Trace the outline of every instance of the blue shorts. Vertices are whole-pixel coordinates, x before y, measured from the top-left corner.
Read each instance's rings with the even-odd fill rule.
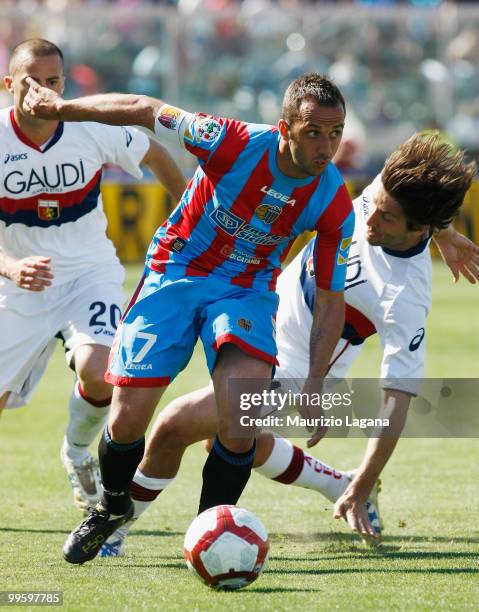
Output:
[[[271,291],[262,292],[233,285],[217,276],[201,277],[176,277],[155,272],[147,268],[118,328],[111,351],[109,365],[104,379],[116,386],[158,387],[169,384],[189,362],[198,338],[201,337],[209,371],[213,371],[219,347],[226,343],[233,343],[246,353],[272,364],[276,364],[275,319],[279,299],[276,293]]]

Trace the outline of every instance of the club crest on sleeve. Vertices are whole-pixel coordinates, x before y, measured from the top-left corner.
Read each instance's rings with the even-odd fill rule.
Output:
[[[281,207],[274,205],[264,204],[260,204],[255,210],[255,214],[260,220],[269,225],[273,223],[280,215],[282,211]]]
[[[58,201],[54,200],[38,200],[37,207],[37,211],[38,217],[42,220],[49,221],[58,219],[60,215],[60,206]]]

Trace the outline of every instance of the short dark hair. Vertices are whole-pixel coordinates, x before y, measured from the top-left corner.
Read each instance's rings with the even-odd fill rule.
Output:
[[[311,73],[302,76],[294,80],[288,87],[284,95],[282,107],[282,118],[291,124],[299,117],[299,112],[302,102],[310,99],[315,101],[320,105],[334,107],[340,105],[346,113],[345,101],[338,87],[329,79],[325,76],[315,73]]]
[[[446,228],[457,215],[477,170],[475,162],[465,163],[464,151],[458,150],[437,132],[430,135],[419,133],[415,134],[396,150],[386,161],[381,175],[382,183],[386,191],[400,206],[407,220],[408,229],[413,230],[422,225],[429,225],[432,231]]]
[[[60,58],[63,65],[64,61],[63,54],[58,46],[51,42],[44,39],[36,38],[28,39],[20,43],[13,48],[10,55],[9,70],[10,74],[14,74],[18,68],[23,57],[28,56],[36,58],[39,57],[44,57],[52,55],[58,55]]]

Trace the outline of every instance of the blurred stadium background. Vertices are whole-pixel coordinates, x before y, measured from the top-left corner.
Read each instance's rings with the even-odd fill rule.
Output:
[[[373,177],[393,148],[418,129],[439,129],[444,136],[477,158],[479,146],[479,2],[444,3],[439,0],[363,0],[329,3],[293,0],[149,0],[2,0],[0,7],[0,70],[7,74],[9,50],[22,39],[40,36],[56,42],[65,53],[67,79],[66,98],[102,91],[127,91],[160,97],[187,109],[275,124],[280,114],[282,94],[290,80],[307,71],[327,72],[341,88],[349,104],[346,130],[338,162],[354,194]],[[154,185],[148,175],[142,185],[135,184],[113,167],[107,170],[104,191],[105,207],[110,220],[110,233],[124,262],[141,261],[153,231],[173,206],[160,186]],[[479,241],[479,184],[475,183],[459,223],[463,230]],[[187,175],[192,173],[195,159],[181,151],[173,140],[168,145]],[[0,89],[0,106],[11,103],[8,93]]]

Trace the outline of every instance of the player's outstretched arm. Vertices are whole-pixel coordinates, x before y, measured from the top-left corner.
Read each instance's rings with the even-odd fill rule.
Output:
[[[150,146],[145,156],[142,161],[143,164],[147,165],[157,178],[165,187],[176,204],[181,198],[186,186],[186,181],[180,169],[165,147],[155,141],[150,139]]]
[[[404,427],[411,398],[410,394],[396,390],[383,389],[382,394],[382,406],[378,418],[389,419],[389,426],[385,435],[370,438],[364,458],[355,476],[341,497],[336,501],[334,509],[334,519],[345,518],[352,529],[361,533],[366,533],[374,538],[377,536],[370,522],[365,509],[365,504],[375,483],[395,449],[401,432]]]
[[[453,275],[454,282],[458,281],[461,274],[473,285],[479,280],[479,246],[451,226],[435,234],[433,238],[445,263],[450,269]]]
[[[5,254],[0,251],[0,275],[9,279],[21,288],[32,291],[42,291],[52,284],[53,274],[51,271],[51,258],[42,256],[31,256],[18,260],[11,257]]]
[[[163,106],[164,102],[158,99],[132,94],[119,94],[115,93],[99,94],[71,100],[65,100],[57,93],[47,88],[40,86],[32,77],[27,77],[26,81],[29,85],[29,89],[24,99],[23,104],[24,111],[35,117],[46,119],[69,121],[94,121],[114,125],[139,125],[154,131],[155,117],[158,110]]]
[[[321,382],[327,373],[331,357],[339,339],[344,326],[345,307],[343,291],[331,291],[317,288],[310,339],[310,364],[308,376],[304,384],[303,392],[311,397],[315,394],[321,393]],[[304,418],[319,418],[324,414],[321,408],[311,403],[310,405],[303,405],[298,408]],[[314,446],[326,433],[327,427],[317,427],[307,444],[308,448]]]

